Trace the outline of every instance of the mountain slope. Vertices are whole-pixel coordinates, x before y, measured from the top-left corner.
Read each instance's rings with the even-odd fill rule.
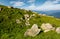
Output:
[[[3,39],[60,39],[60,34],[58,34],[54,31],[46,32],[48,33],[43,33],[43,32],[39,34],[35,37],[24,37],[24,32],[34,24],[36,24],[40,27],[42,23],[50,23],[55,27],[59,27],[60,25],[60,18],[58,21],[57,18],[45,16],[40,15],[36,13],[29,10],[29,11],[23,9],[13,8],[14,7],[9,8],[6,6],[4,6],[0,5],[0,10],[1,8],[0,13],[0,38]],[[33,14],[35,14],[35,16],[31,17],[29,21],[30,25],[28,26],[27,27],[25,23],[26,21],[24,17],[25,14],[28,14],[30,16]],[[16,23],[16,19],[17,19],[22,23],[17,22],[19,23]]]

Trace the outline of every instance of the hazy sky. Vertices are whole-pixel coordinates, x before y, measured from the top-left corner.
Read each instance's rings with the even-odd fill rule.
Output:
[[[11,6],[15,7],[20,8],[31,10],[44,11],[56,10],[60,10],[60,0],[0,0],[0,4],[2,5]]]

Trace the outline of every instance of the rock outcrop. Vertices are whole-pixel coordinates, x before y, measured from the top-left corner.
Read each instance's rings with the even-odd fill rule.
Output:
[[[24,16],[26,21],[27,20],[29,19],[29,14],[25,14]]]
[[[33,37],[37,35],[37,33],[38,35],[41,30],[40,28],[39,30],[37,24],[35,24],[30,28],[32,29],[27,29],[27,30],[24,34],[24,36],[32,36]]]
[[[30,18],[29,14],[25,14],[24,16],[26,21],[25,24],[27,26],[29,26],[30,25],[29,20],[30,19],[29,16]]]
[[[60,31],[60,27],[57,27],[56,30],[56,31],[59,35]]]
[[[56,29],[50,24],[48,23],[43,23],[41,26],[42,30],[44,30],[44,32],[48,32],[48,31]]]

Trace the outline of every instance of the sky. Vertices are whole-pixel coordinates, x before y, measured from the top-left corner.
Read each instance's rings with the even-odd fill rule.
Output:
[[[40,11],[47,11],[56,10],[60,10],[60,0],[0,0],[0,5],[12,6],[18,8],[29,10],[33,10]]]

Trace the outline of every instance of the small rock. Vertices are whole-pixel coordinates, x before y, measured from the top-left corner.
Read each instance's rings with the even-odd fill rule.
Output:
[[[42,16],[46,16],[46,14],[42,14]]]
[[[56,30],[56,31],[59,35],[60,31],[60,27],[57,27]]]
[[[32,16],[35,16],[35,14],[32,14]]]
[[[34,37],[35,36],[38,34],[40,34],[38,33],[42,30],[37,28],[39,27],[35,24],[30,28],[32,29],[27,29],[27,30],[24,34],[24,36],[30,36]]]
[[[30,18],[36,15],[37,14],[33,14],[29,16],[31,17]]]
[[[32,15],[35,16],[35,14]]]
[[[44,30],[44,32],[47,32],[51,30],[49,30]]]
[[[26,14],[24,16],[26,21],[29,17],[29,16],[30,15]]]
[[[25,25],[28,26],[30,25],[29,21],[26,20]]]
[[[30,25],[28,21],[27,23],[24,24],[27,26],[29,26]]]
[[[30,19],[31,18],[26,19],[29,21]]]
[[[11,8],[11,6],[6,6],[9,8]]]
[[[17,24],[21,23],[19,19],[16,19],[16,23],[19,23]]]

